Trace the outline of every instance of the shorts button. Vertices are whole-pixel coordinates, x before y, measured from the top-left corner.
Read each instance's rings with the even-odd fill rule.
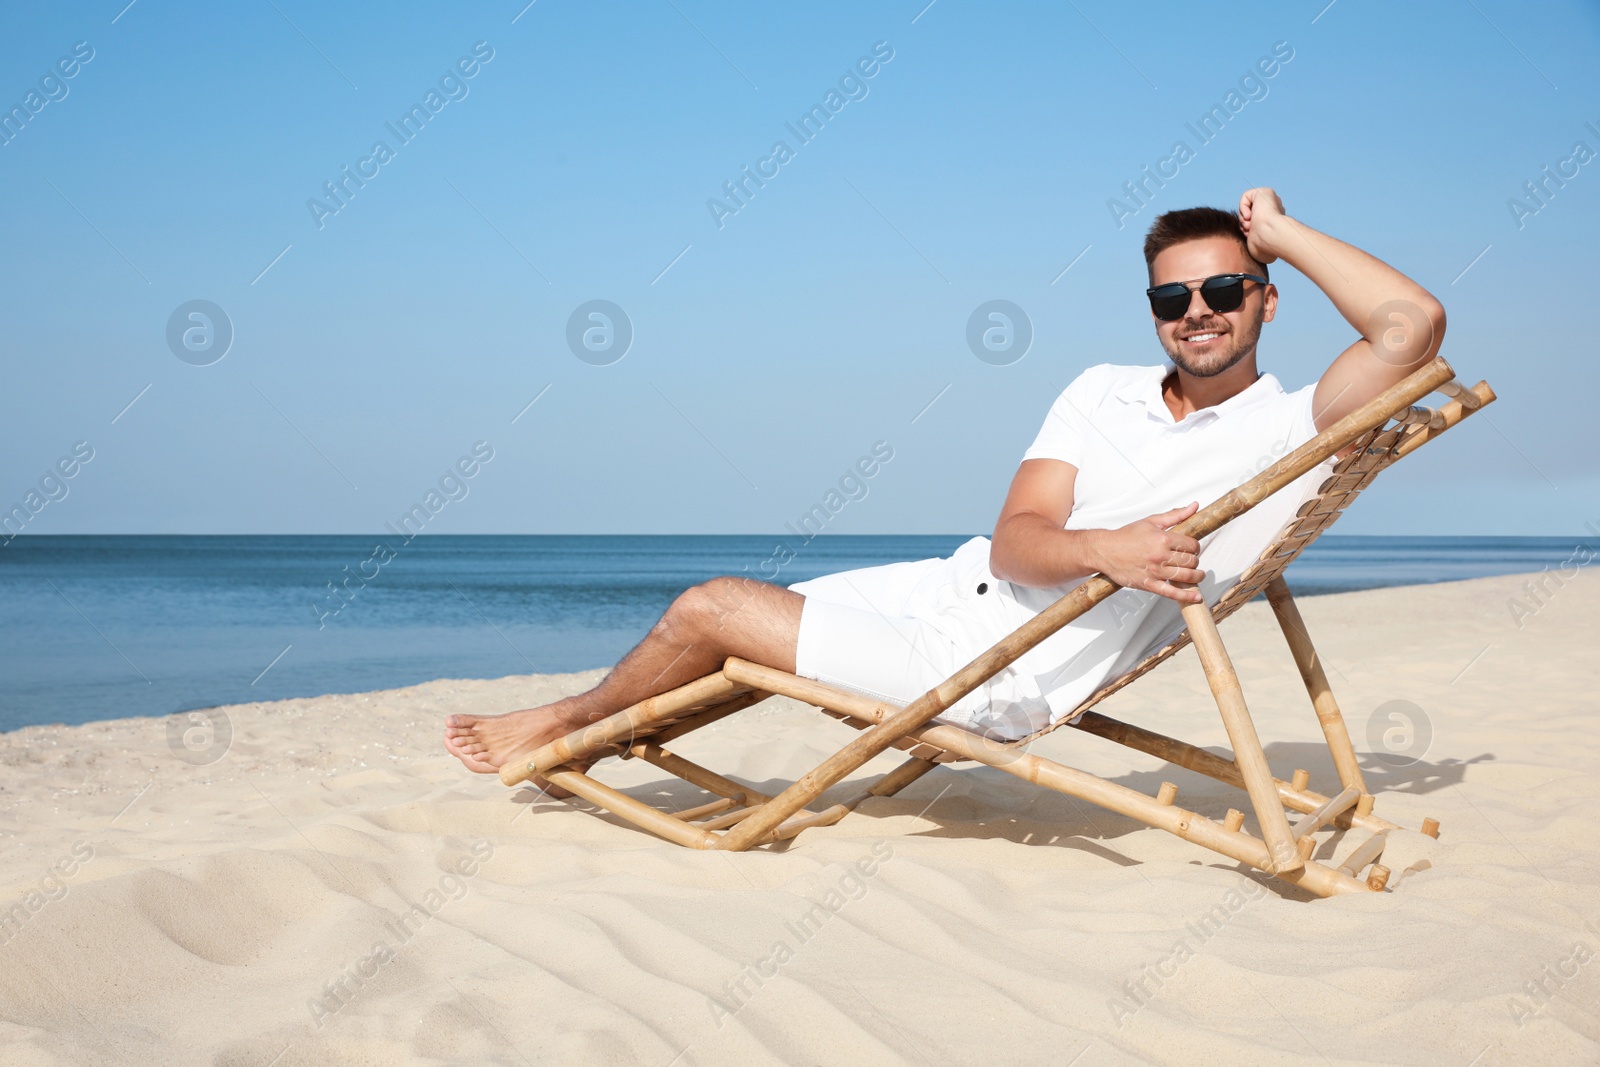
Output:
[[[988,589],[987,583],[980,582],[977,587],[976,592],[980,595],[985,594]]]

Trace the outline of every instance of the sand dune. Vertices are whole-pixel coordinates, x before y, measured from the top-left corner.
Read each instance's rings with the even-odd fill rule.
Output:
[[[591,683],[597,674],[434,682],[404,690],[226,707],[227,751],[211,762],[185,762],[169,746],[169,725],[191,730],[191,761],[221,752],[220,731],[178,719],[28,728],[0,737],[6,775],[0,797],[0,1062],[212,1064],[812,1064],[1079,1063],[1575,1064],[1600,1062],[1600,708],[1600,579],[1583,572],[1518,622],[1508,604],[1526,579],[1501,578],[1316,598],[1302,604],[1361,750],[1404,700],[1432,737],[1416,762],[1363,758],[1382,814],[1410,825],[1438,817],[1440,840],[1400,833],[1385,856],[1400,883],[1385,894],[1316,901],[1152,829],[985,769],[944,769],[782,849],[735,855],[686,851],[583,809],[467,775],[437,742],[444,714],[528,707]],[[1314,789],[1335,780],[1303,692],[1265,605],[1254,604],[1224,625],[1276,773],[1308,768]],[[778,788],[841,745],[850,731],[808,709],[776,699],[683,741],[684,754],[762,788]],[[1111,700],[1106,711],[1225,750],[1225,736],[1191,652]],[[1214,816],[1240,801],[1225,787],[1069,729],[1047,737],[1038,750],[1149,792],[1172,779],[1185,806]],[[639,798],[686,807],[701,795],[645,764],[602,765],[600,776]]]

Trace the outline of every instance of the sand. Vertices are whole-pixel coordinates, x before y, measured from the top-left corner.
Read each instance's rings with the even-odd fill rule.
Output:
[[[444,714],[526,707],[593,683],[599,673],[434,683],[384,692],[227,707],[204,725],[152,718],[30,728],[0,736],[5,768],[0,821],[0,1062],[7,1064],[817,1064],[1074,1063],[1580,1064],[1600,1062],[1600,715],[1600,579],[1586,570],[1529,614],[1521,576],[1311,598],[1302,607],[1362,751],[1381,814],[1408,825],[1439,818],[1439,841],[1404,832],[1390,845],[1391,892],[1318,901],[1155,830],[982,768],[943,769],[781,849],[734,855],[683,850],[591,810],[467,774],[438,744]],[[1276,774],[1304,766],[1325,792],[1335,780],[1303,692],[1265,604],[1255,603],[1224,625]],[[683,754],[772,792],[854,736],[813,710],[773,700],[682,742]],[[1191,651],[1104,706],[1103,710],[1225,751],[1226,739]],[[1165,778],[1180,786],[1179,803],[1214,817],[1241,801],[1226,787],[1068,729],[1046,738],[1036,750],[1152,793]],[[639,761],[601,765],[599,776],[640,798],[686,807],[702,796]],[[177,750],[168,745],[172,725],[200,730]]]

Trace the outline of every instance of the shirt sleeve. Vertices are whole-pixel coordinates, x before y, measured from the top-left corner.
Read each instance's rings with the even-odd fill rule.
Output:
[[[1023,460],[1052,459],[1065,462],[1081,469],[1083,456],[1083,443],[1090,430],[1088,416],[1094,402],[1091,377],[1097,368],[1090,368],[1078,376],[1060,395],[1052,405],[1038,434],[1023,456]]]
[[[1313,383],[1290,395],[1292,403],[1288,446],[1291,450],[1312,439],[1317,433],[1314,416],[1314,402],[1317,385]]]

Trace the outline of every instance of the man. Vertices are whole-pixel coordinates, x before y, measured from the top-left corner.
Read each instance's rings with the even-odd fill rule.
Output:
[[[1019,737],[1060,717],[1177,631],[1182,603],[1214,602],[1267,544],[1322,477],[1316,470],[1201,543],[1171,530],[1198,509],[1392,386],[1436,352],[1446,326],[1442,306],[1425,290],[1380,260],[1288,217],[1273,189],[1244,192],[1236,215],[1207,207],[1170,212],[1156,219],[1145,243],[1152,321],[1170,363],[1154,367],[1095,366],[1081,374],[1058,399],[1016,474],[990,541],[974,537],[951,557],[846,572],[783,588],[744,578],[716,578],[682,593],[644,639],[593,690],[538,708],[497,716],[452,715],[446,721],[445,746],[473,771],[493,774],[506,760],[648,697],[714,671],[730,654],[904,704],[922,694],[1087,577],[1098,572],[1125,587],[950,708],[940,719],[999,737]],[[1278,295],[1266,272],[1279,258],[1310,278],[1360,334],[1315,384],[1290,395],[1256,367],[1260,328],[1275,316]]]

